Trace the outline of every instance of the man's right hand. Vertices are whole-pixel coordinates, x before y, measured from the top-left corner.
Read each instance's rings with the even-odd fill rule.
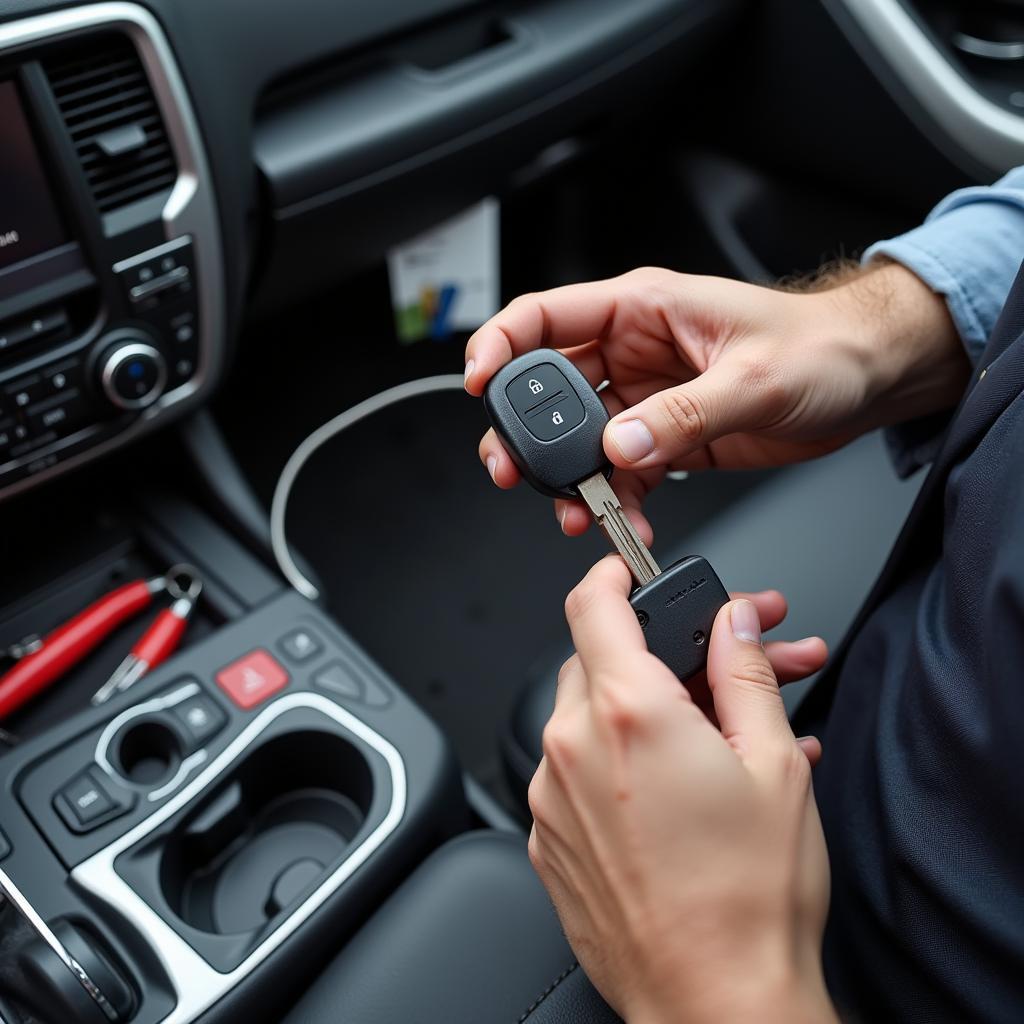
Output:
[[[607,456],[617,466],[616,491],[646,541],[652,532],[640,509],[644,495],[670,470],[767,466],[793,462],[828,453],[865,431],[953,406],[965,384],[970,368],[943,300],[901,265],[883,263],[823,291],[790,293],[719,278],[689,276],[658,269],[640,269],[615,279],[565,287],[518,298],[474,334],[467,347],[466,389],[479,397],[494,373],[515,356],[544,345],[564,350],[594,385],[610,381],[602,396],[612,416],[603,440]],[[498,487],[510,488],[520,475],[492,430],[480,443],[480,456]],[[591,520],[581,503],[556,502],[556,513],[566,534],[582,534]]]

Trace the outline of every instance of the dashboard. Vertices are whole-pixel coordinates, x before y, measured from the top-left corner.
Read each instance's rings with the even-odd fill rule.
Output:
[[[0,116],[4,129],[0,221],[0,491],[8,493],[129,440],[203,397],[217,376],[223,350],[222,254],[214,193],[190,104],[163,32],[146,10],[129,4],[97,4],[0,25]]]
[[[744,0],[404,0],[397,2],[307,0],[254,7],[249,0],[154,0],[61,6],[41,0],[8,0],[0,10],[0,364],[0,500],[139,437],[205,401],[229,364],[243,318],[290,307],[352,272],[380,261],[389,248],[489,194],[499,194],[561,141],[622,115],[683,62],[701,60],[712,40],[752,19]],[[967,39],[952,0],[806,0],[804,7],[824,8],[917,127],[954,163],[979,180],[1024,160],[1024,95],[990,74],[983,57],[957,55],[947,38]],[[995,54],[1017,53],[1002,37]]]

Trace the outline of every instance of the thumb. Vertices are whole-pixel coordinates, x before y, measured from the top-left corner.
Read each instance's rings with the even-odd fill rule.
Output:
[[[707,676],[722,734],[738,751],[742,757],[753,756],[766,747],[777,749],[779,741],[795,743],[775,674],[761,642],[760,621],[756,606],[748,600],[737,600],[728,603],[718,612],[712,632],[708,655]]]
[[[666,464],[689,454],[721,436],[757,427],[764,418],[762,404],[755,389],[739,387],[736,369],[730,370],[727,360],[722,360],[692,380],[657,393],[614,417],[605,429],[604,446],[609,459],[620,468],[642,469]]]

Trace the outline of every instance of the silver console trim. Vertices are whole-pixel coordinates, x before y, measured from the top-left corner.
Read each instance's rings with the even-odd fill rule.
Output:
[[[70,872],[73,882],[127,920],[147,940],[169,976],[178,1003],[162,1024],[189,1024],[232,989],[296,931],[386,840],[402,820],[406,809],[407,791],[405,765],[397,748],[349,712],[320,694],[304,692],[285,695],[268,706],[196,777],[160,809],[109,846],[78,865]],[[381,755],[391,774],[391,803],[383,821],[347,857],[341,865],[233,971],[223,974],[212,967],[124,881],[114,868],[115,859],[144,838],[198,795],[223,773],[272,722],[295,708],[308,708],[324,713]]]
[[[111,763],[109,756],[109,747],[115,735],[128,722],[138,717],[172,708],[201,691],[199,683],[191,682],[173,691],[138,704],[122,712],[109,722],[98,739],[94,757],[96,764],[112,779],[129,786],[133,785],[130,780],[124,778]],[[157,802],[175,790],[193,770],[205,762],[208,755],[206,749],[202,748],[183,759],[174,775],[163,785],[149,792],[147,798],[148,802]]]
[[[139,253],[115,263],[112,268],[115,274],[119,274],[127,270],[155,259],[188,245],[192,242],[191,236],[182,236],[168,242]]]
[[[164,31],[154,16],[138,4],[118,0],[59,10],[14,21],[0,22],[0,53],[7,54],[26,47],[98,29],[123,30],[134,42],[153,89],[180,172],[161,213],[165,237],[171,242],[183,235],[192,235],[199,314],[199,356],[196,374],[189,382],[165,393],[117,436],[0,489],[0,501],[57,474],[114,449],[151,429],[164,418],[164,413],[207,392],[222,369],[225,342],[224,271],[220,227],[212,179],[189,96]],[[43,446],[22,458],[27,462],[48,462],[47,456],[62,447],[62,441],[50,446]]]
[[[1003,172],[1024,162],[1024,118],[1002,108],[984,96],[965,79],[929,37],[901,0],[826,0],[826,8],[841,7],[853,20],[903,85],[934,122],[935,128],[956,143],[960,149],[995,172]]]

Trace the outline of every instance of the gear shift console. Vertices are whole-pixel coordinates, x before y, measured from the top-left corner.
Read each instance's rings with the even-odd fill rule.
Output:
[[[303,598],[288,592],[180,653],[129,690],[16,748],[2,759],[9,785],[0,793],[0,820],[12,847],[0,864],[38,927],[22,944],[5,943],[0,953],[0,1016],[8,998],[40,1019],[179,1024],[240,1018],[239,1005],[257,1005],[274,1020],[274,999],[283,1006],[314,951],[332,948],[430,847],[467,825],[457,766],[439,732],[332,623]],[[37,1013],[30,992],[45,990],[48,1009]],[[2,962],[16,955],[18,971]],[[66,941],[38,940],[46,932]]]

